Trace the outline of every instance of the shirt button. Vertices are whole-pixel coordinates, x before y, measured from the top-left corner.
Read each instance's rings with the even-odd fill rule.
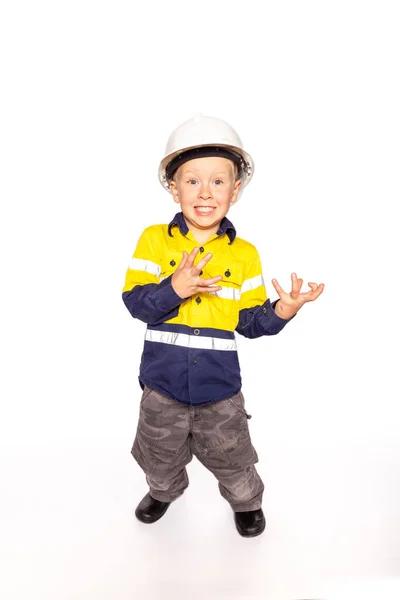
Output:
[[[229,272],[229,268],[225,273],[226,278],[227,277],[230,277],[231,275],[230,270]]]
[[[266,314],[267,312],[267,310],[264,306],[263,311],[263,313]]]
[[[199,297],[196,298],[196,303],[199,304],[201,303],[201,298]]]
[[[197,360],[195,359],[193,359],[192,362],[192,364],[195,364],[193,365],[197,364]]]
[[[204,251],[204,247],[200,247],[199,249],[202,254]]]
[[[199,329],[194,329],[194,335],[199,335],[200,331]]]
[[[171,266],[175,266],[176,264],[177,263],[173,260],[171,260],[170,263]]]

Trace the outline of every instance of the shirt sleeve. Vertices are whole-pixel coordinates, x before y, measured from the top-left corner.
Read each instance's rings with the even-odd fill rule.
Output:
[[[247,338],[255,338],[267,335],[275,335],[280,332],[291,319],[287,320],[281,318],[274,312],[274,307],[278,300],[276,300],[271,304],[266,292],[262,271],[261,261],[257,251],[255,248],[255,256],[246,274],[246,278],[241,288],[241,293],[239,315],[239,320],[236,329],[237,332]]]
[[[122,295],[123,300],[128,310],[132,316],[148,324],[156,324],[177,316],[180,304],[185,301],[173,289],[170,276],[160,282],[161,264],[161,250],[158,243],[158,236],[154,227],[149,227],[142,233],[127,270]]]

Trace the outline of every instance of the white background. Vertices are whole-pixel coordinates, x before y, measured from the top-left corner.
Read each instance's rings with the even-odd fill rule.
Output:
[[[301,598],[399,598],[400,575],[400,468],[398,364],[399,311],[398,260],[398,219],[394,213],[399,197],[399,22],[397,2],[316,1],[290,2],[221,1],[145,3],[78,1],[63,2],[4,2],[0,12],[1,102],[1,325],[0,520],[1,597],[12,599],[144,600],[158,598],[291,600]],[[170,131],[197,112],[223,118],[236,128],[256,164],[254,179],[229,214],[240,236],[251,241],[260,250],[269,297],[277,297],[270,280],[273,276],[288,290],[292,270],[307,281],[325,282],[325,292],[314,304],[306,305],[278,337],[238,341],[251,432],[266,489],[263,506],[268,526],[263,536],[245,541],[236,533],[230,506],[220,497],[215,479],[194,459],[189,466],[190,487],[159,523],[145,527],[131,513],[147,489],[144,476],[129,452],[136,428],[140,390],[137,379],[145,325],[132,319],[120,299],[125,271],[141,231],[150,224],[168,222],[178,208],[157,181],[157,171]]]

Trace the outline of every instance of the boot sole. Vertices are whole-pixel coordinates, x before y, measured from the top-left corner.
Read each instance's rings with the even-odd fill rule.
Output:
[[[135,510],[135,515],[138,520],[143,523],[147,524],[151,524],[156,522],[164,516],[164,515],[167,511],[169,507],[168,505],[164,511],[159,514],[154,518],[150,519],[151,520],[147,519],[141,518],[137,512]]]

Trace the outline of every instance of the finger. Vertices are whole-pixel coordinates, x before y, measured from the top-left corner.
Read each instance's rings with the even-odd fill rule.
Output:
[[[186,251],[183,251],[182,253],[182,257],[181,261],[178,266],[176,270],[184,268],[187,261],[188,255]]]
[[[185,266],[188,268],[193,268],[195,258],[199,252],[199,247],[194,247],[188,257],[188,259]]]
[[[312,301],[316,299],[320,296],[324,289],[324,284],[320,284],[315,288],[317,289],[308,292],[303,295],[302,295],[304,300],[308,302],[308,301]]]
[[[317,289],[318,285],[314,282],[308,282],[309,287],[314,291]]]
[[[303,284],[303,280],[302,278],[298,278],[298,280],[299,292],[301,291],[301,288]]]
[[[324,284],[322,283],[318,285],[316,283],[312,282],[309,283],[309,284],[312,288],[312,292],[309,292],[315,295],[315,298],[319,296],[323,291],[324,287]]]
[[[284,290],[281,288],[277,280],[276,279],[272,279],[272,283],[275,289],[279,296],[285,294]]]
[[[210,253],[207,254],[207,255],[196,264],[194,268],[199,270],[198,271],[200,272],[208,262],[209,262],[213,255]]]
[[[291,275],[292,289],[292,295],[294,296],[298,296],[299,292],[299,286],[297,277],[296,273],[292,273]]]
[[[198,285],[201,286],[199,287],[206,286],[204,287],[214,284],[222,279],[222,276],[217,276],[217,277],[205,279],[201,279],[201,283],[200,281]]]

